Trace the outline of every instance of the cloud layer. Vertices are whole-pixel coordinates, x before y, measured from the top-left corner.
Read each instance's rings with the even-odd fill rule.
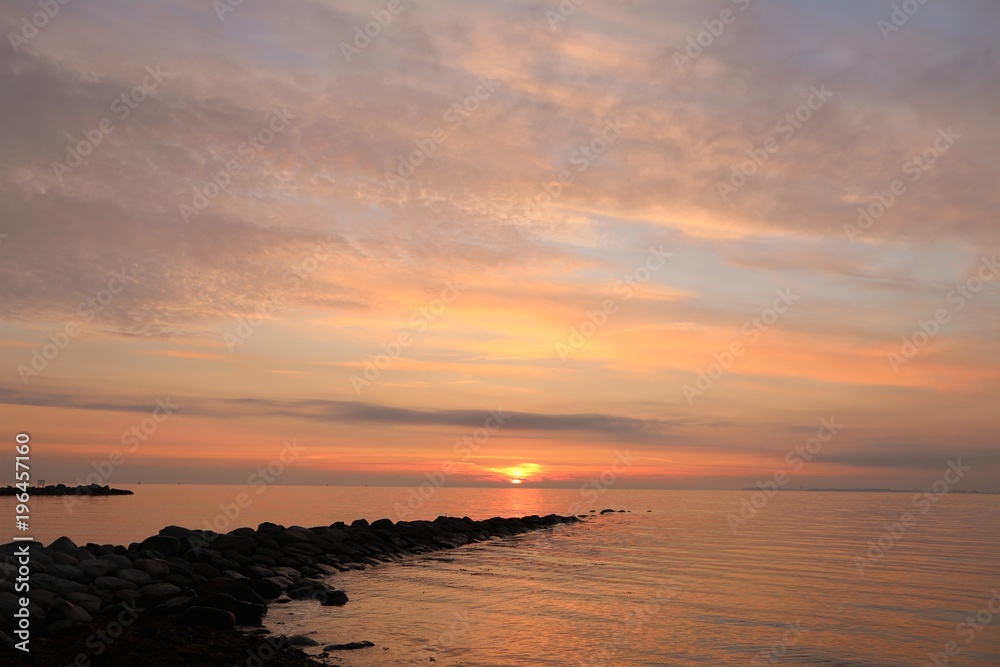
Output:
[[[568,14],[556,3],[409,3],[374,29],[370,2],[245,3],[220,17],[209,3],[185,1],[149,6],[110,0],[66,5],[34,35],[15,39],[38,6],[9,2],[0,11],[6,42],[0,54],[0,278],[4,411],[32,405],[32,415],[122,409],[123,386],[144,406],[161,395],[190,395],[191,415],[237,432],[251,405],[272,420],[311,429],[340,423],[386,456],[436,458],[421,438],[405,456],[384,429],[466,429],[489,407],[502,405],[517,416],[519,437],[545,440],[537,455],[557,467],[571,449],[631,443],[686,452],[685,465],[721,466],[720,478],[765,469],[787,449],[787,425],[809,425],[834,412],[854,428],[823,473],[848,482],[900,458],[879,448],[890,442],[914,447],[928,475],[955,450],[984,451],[996,443],[998,277],[987,268],[998,250],[996,153],[1000,147],[1000,7],[986,0],[926,6],[893,31],[890,1],[805,5],[789,0],[584,3]],[[80,425],[81,458],[106,448],[101,424]],[[35,358],[70,324],[80,328],[69,346],[43,363]],[[769,312],[779,291],[798,297],[785,312]],[[665,466],[654,471],[666,481],[688,473]],[[671,256],[653,268],[650,247]]]

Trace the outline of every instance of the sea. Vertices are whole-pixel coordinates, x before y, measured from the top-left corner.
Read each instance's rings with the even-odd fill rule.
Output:
[[[136,485],[132,496],[67,499],[35,497],[31,502],[31,533],[45,543],[65,534],[78,543],[125,544],[143,539],[167,525],[224,530],[270,522],[308,527],[358,519],[432,519],[441,514],[479,519],[579,511],[589,517],[580,523],[471,545],[332,576],[328,583],[347,592],[351,602],[339,609],[304,600],[271,605],[265,624],[273,633],[307,635],[319,644],[306,650],[319,657],[326,645],[368,641],[372,648],[326,651],[328,664],[363,667],[378,665],[573,665],[907,667],[935,666],[998,667],[1000,658],[1000,494],[947,494],[933,498],[907,493],[782,491],[767,497],[748,491],[661,491],[607,489],[602,492],[524,487],[423,489],[351,487]],[[13,499],[0,497],[0,513],[13,514]]]

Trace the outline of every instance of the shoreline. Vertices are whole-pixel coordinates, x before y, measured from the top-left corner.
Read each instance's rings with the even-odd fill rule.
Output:
[[[4,664],[88,667],[92,665],[258,665],[295,666],[321,665],[296,646],[317,645],[315,641],[301,636],[287,637],[271,635],[261,624],[270,604],[312,599],[327,607],[349,604],[349,596],[322,580],[340,572],[394,562],[410,557],[580,521],[580,517],[552,515],[480,520],[440,516],[433,521],[360,520],[310,528],[263,523],[256,528],[238,528],[225,534],[169,526],[141,542],[128,545],[78,545],[64,536],[46,546],[36,542],[14,542],[0,546],[0,651]],[[29,654],[13,646],[23,638],[14,622],[22,596],[28,596]],[[336,650],[364,650],[366,638],[340,638]],[[24,579],[30,590],[14,590],[14,582]],[[27,564],[17,555],[28,550]]]

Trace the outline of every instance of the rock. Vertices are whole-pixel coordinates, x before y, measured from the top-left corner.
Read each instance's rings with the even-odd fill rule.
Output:
[[[113,553],[113,545],[99,545],[95,543],[88,543],[85,547],[94,557],[98,557],[102,555]]]
[[[241,564],[236,561],[226,558],[214,552],[206,551],[203,556],[215,567],[220,571],[233,570],[238,570]]]
[[[276,577],[283,577],[292,582],[300,581],[301,575],[295,568],[284,566],[277,566],[272,569]]]
[[[156,559],[137,559],[134,563],[134,568],[142,571],[154,578],[162,578],[171,574],[171,566],[167,561]]]
[[[82,582],[85,578],[84,572],[78,567],[72,565],[58,564],[54,563],[46,567],[47,573],[60,578],[69,580]]]
[[[110,560],[96,559],[79,561],[76,567],[83,573],[85,577],[91,579],[112,574],[119,568],[116,562]]]
[[[109,617],[113,617],[123,623],[130,618],[134,621],[142,610],[137,608],[135,605],[127,603],[114,603],[108,605],[102,609],[102,615]]]
[[[245,535],[231,533],[226,535],[220,535],[211,542],[211,548],[221,553],[230,551],[249,556],[257,547],[256,542],[251,538]]]
[[[53,610],[53,616],[59,618],[70,621],[77,625],[85,625],[93,622],[93,618],[91,614],[83,608],[65,600],[59,600]]]
[[[244,582],[238,582],[242,585],[245,585],[258,595],[265,600],[273,600],[279,597],[283,590],[282,586],[275,582],[268,579],[262,580],[248,580]]]
[[[65,599],[70,602],[82,608],[92,615],[98,614],[103,606],[103,601],[97,596],[81,592],[74,592],[66,595]]]
[[[243,601],[226,594],[218,594],[199,598],[199,603],[205,606],[221,609],[231,612],[239,625],[261,625],[263,617],[266,612],[266,606]]]
[[[14,613],[21,609],[20,602],[21,595],[17,595],[9,592],[0,592],[0,615],[5,621],[9,619],[13,618]],[[44,618],[45,616],[43,609],[33,602],[30,602],[28,606],[29,613],[32,618]]]
[[[275,584],[279,586],[283,590],[287,589],[293,582],[285,577],[280,576],[276,576],[259,580],[259,581],[270,582]]]
[[[53,541],[47,548],[51,550],[67,554],[71,554],[79,549],[79,546],[74,543],[70,538],[63,536],[65,537],[60,537]]]
[[[123,555],[115,554],[108,554],[99,557],[98,560],[104,560],[115,564],[115,570],[128,568],[132,568],[133,565],[131,560]]]
[[[117,591],[127,589],[137,589],[137,584],[115,576],[103,576],[95,579],[93,586],[99,590],[112,591]]]
[[[47,637],[57,637],[61,635],[66,635],[72,633],[78,626],[78,624],[72,621],[65,619],[61,619],[48,624],[41,631],[42,636]]]
[[[315,581],[302,581],[291,584],[285,591],[289,598],[296,600],[319,599],[329,591],[330,587],[321,582]]]
[[[276,559],[281,558],[284,553],[278,549],[262,546],[257,548],[256,552],[254,554],[255,557],[263,557],[272,561],[271,565],[275,564]]]
[[[27,594],[29,599],[47,612],[55,607],[58,602],[62,600],[59,595],[51,591],[38,588],[33,588]]]
[[[31,577],[31,584],[32,588],[38,588],[51,591],[63,597],[71,592],[87,592],[87,586],[81,583],[71,581],[46,574],[33,574]]]
[[[168,536],[176,538],[181,541],[189,537],[196,532],[191,529],[171,525],[160,530],[158,534],[162,536]]]
[[[344,606],[349,600],[348,596],[343,591],[337,590],[330,590],[319,600],[323,606]]]
[[[266,606],[266,600],[251,587],[241,582],[236,582],[226,589],[226,593],[239,600],[250,603]]]
[[[275,576],[275,572],[267,568],[255,565],[250,565],[243,568],[243,573],[248,577],[261,579]]]
[[[31,552],[31,564],[38,565],[50,565],[54,563],[53,559],[44,551],[48,551],[43,547],[35,547]]]
[[[132,589],[122,589],[113,592],[113,599],[122,603],[134,603],[142,597],[142,595],[138,590]]]
[[[141,587],[140,592],[144,598],[152,600],[159,600],[165,598],[178,596],[182,592],[181,588],[170,583],[152,583]]]
[[[173,556],[178,555],[183,551],[181,541],[176,537],[169,535],[161,534],[147,538],[139,545],[142,550],[154,551],[167,556]]]
[[[236,618],[232,613],[226,610],[211,607],[201,606],[191,606],[180,613],[177,619],[177,624],[185,626],[195,626],[208,627],[218,629],[229,629],[234,627],[236,623]]]
[[[75,565],[80,560],[85,560],[93,557],[88,551],[84,554],[84,550],[78,549],[75,554],[68,554],[56,551],[51,551],[47,554],[51,559],[53,563],[61,565]],[[78,558],[77,556],[83,556],[82,558]]]
[[[182,589],[191,587],[194,583],[194,579],[178,574],[170,574],[163,578],[163,583],[167,583],[172,584]]]
[[[281,544],[288,544],[296,542],[312,543],[316,541],[316,537],[309,529],[299,526],[291,526],[276,535],[277,541]]]
[[[323,647],[323,650],[328,651],[355,650],[376,646],[373,642],[367,641],[361,641],[359,642],[352,642],[344,644],[332,644]]]
[[[320,644],[317,641],[304,635],[298,634],[287,638],[286,642],[290,646],[316,646]]]
[[[191,572],[194,574],[203,576],[210,579],[220,576],[220,571],[215,567],[207,563],[199,562],[191,563]]]
[[[119,578],[132,583],[139,587],[151,583],[152,579],[149,574],[141,570],[130,568],[120,570],[115,574]]]
[[[194,605],[197,599],[191,596],[176,596],[165,600],[154,607],[155,612],[161,614],[177,614]]]

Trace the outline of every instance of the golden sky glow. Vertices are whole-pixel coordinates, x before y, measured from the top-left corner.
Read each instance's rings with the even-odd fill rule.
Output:
[[[551,18],[559,3],[410,3],[363,48],[343,48],[371,18],[369,2],[244,3],[222,18],[205,2],[135,3],[101,0],[65,6],[38,35],[0,53],[0,369],[0,413],[7,435],[30,430],[44,478],[81,479],[117,449],[127,458],[109,482],[240,482],[294,438],[304,449],[281,483],[414,484],[440,473],[453,485],[580,486],[614,470],[615,485],[674,488],[737,488],[768,477],[829,418],[844,426],[793,478],[796,485],[921,487],[957,456],[973,466],[967,486],[999,489],[996,406],[1000,386],[997,149],[998,9],[991,3],[928,4],[904,27],[885,36],[879,26],[893,3],[733,2],[735,20],[692,57],[686,50],[720,9],[701,2],[584,3],[564,21]],[[19,30],[24,4],[0,8],[2,34]]]

